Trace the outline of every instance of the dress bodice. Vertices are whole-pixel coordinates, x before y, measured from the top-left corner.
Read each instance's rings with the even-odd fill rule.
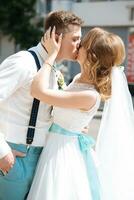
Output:
[[[88,111],[78,109],[74,109],[55,107],[53,109],[54,122],[62,127],[71,131],[78,131],[80,132],[82,128],[88,125],[96,113],[98,108],[100,104],[100,96],[99,94],[93,86],[87,84],[81,83],[74,83],[74,82],[70,84],[65,90],[70,91],[76,91],[89,90],[89,92],[92,92],[96,94],[96,102],[94,106]]]

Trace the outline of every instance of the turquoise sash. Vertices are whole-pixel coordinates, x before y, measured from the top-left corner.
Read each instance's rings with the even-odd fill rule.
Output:
[[[96,166],[95,168],[94,162],[92,158],[91,151],[90,153],[91,148],[95,145],[95,143],[94,139],[90,136],[83,134],[79,132],[72,132],[61,127],[57,124],[53,123],[49,129],[49,131],[55,133],[64,135],[69,136],[77,136],[78,138],[80,149],[84,157],[86,164],[87,167],[88,177],[90,185],[92,197],[93,200],[100,200],[100,186],[99,179],[97,175]]]

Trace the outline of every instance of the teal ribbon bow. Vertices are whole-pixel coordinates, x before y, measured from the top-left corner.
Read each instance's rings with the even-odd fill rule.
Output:
[[[90,153],[91,148],[95,145],[95,143],[94,139],[90,136],[77,132],[73,132],[68,130],[61,127],[57,124],[53,123],[49,129],[49,132],[51,132],[68,136],[77,136],[78,138],[80,149],[84,157],[86,163],[88,176],[90,187],[91,188],[92,200],[101,200],[100,193],[100,184],[99,179],[97,173],[96,166],[95,168],[94,162],[92,158],[91,151]]]
[[[82,152],[88,151],[91,146],[92,148],[95,144],[95,143],[94,139],[90,137],[83,134],[78,134],[77,132],[78,136],[78,139],[80,148]]]

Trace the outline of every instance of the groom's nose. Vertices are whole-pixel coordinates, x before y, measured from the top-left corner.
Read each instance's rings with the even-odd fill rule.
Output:
[[[82,45],[81,46],[81,41],[80,41],[77,47],[78,51]]]

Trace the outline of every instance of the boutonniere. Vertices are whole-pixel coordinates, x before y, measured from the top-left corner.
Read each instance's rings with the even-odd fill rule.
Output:
[[[66,86],[66,83],[65,83],[63,74],[59,71],[57,71],[57,79],[58,89],[59,89],[63,90]]]

